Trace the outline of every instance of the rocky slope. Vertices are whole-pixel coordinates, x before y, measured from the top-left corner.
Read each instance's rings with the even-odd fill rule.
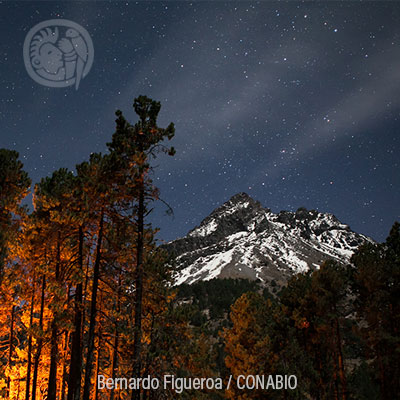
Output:
[[[215,210],[185,237],[168,243],[165,248],[176,255],[179,271],[175,278],[176,284],[186,283],[190,284],[200,280],[209,280],[216,277],[245,278],[252,280],[258,279],[267,286],[272,280],[279,284],[283,284],[289,276],[295,273],[318,267],[325,260],[331,258],[341,262],[348,262],[355,249],[363,243],[372,239],[354,232],[346,225],[340,222],[334,215],[313,210],[299,209],[295,212],[282,211],[276,215],[245,193],[239,193]]]

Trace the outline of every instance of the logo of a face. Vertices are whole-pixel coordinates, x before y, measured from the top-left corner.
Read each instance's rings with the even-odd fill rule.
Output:
[[[40,84],[51,87],[67,87],[73,85],[78,89],[82,79],[84,79],[89,72],[92,66],[94,57],[94,50],[92,41],[90,36],[84,28],[72,21],[61,19],[55,19],[42,22],[38,24],[29,31],[25,39],[23,51],[25,65],[28,73],[34,81]]]

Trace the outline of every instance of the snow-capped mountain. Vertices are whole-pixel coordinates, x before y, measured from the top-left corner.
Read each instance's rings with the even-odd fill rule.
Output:
[[[252,280],[258,279],[266,285],[273,280],[279,284],[284,283],[291,274],[317,267],[325,260],[330,258],[342,262],[348,262],[352,254],[359,245],[373,240],[365,236],[351,231],[348,225],[341,223],[334,215],[301,208],[294,212],[282,211],[276,215],[245,193],[239,193],[215,210],[185,237],[168,243],[164,247],[177,256],[178,272],[175,278],[176,285],[215,278],[246,278]]]

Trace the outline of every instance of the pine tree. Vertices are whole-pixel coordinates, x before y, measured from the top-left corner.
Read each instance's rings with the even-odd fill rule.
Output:
[[[343,343],[343,333],[344,319],[346,315],[344,303],[347,297],[348,293],[349,282],[345,267],[338,263],[333,261],[326,261],[321,267],[312,274],[312,295],[315,300],[316,309],[318,317],[316,329],[320,331],[320,335],[330,338],[328,350],[330,352],[334,367],[335,389],[336,397],[345,400],[348,398],[347,387],[347,380],[344,366]]]
[[[304,389],[317,398],[324,398],[330,395],[335,399],[347,399],[347,379],[344,366],[343,341],[344,318],[346,314],[345,303],[348,287],[348,281],[346,271],[344,267],[332,261],[327,261],[318,270],[304,274],[299,274],[290,279],[286,287],[281,291],[280,298],[283,308],[289,317],[288,330],[293,336],[292,341],[298,343],[303,354],[299,376],[305,376],[301,381]]]
[[[20,319],[21,293],[23,286],[20,281],[19,270],[13,258],[17,249],[16,245],[20,238],[21,216],[25,215],[25,211],[20,204],[22,200],[27,194],[31,182],[27,174],[23,169],[23,165],[17,152],[0,148],[0,299],[1,311],[3,318],[0,318],[0,337],[2,344],[6,336],[6,349],[2,346],[1,350],[8,356],[0,358],[6,369],[0,368],[0,383],[3,378],[6,383],[6,391],[2,394],[8,399],[11,395],[11,388],[12,372],[16,365],[14,361],[16,333],[18,329],[18,320]]]
[[[0,252],[2,256],[2,276],[8,277],[0,286],[3,303],[0,321],[0,343],[8,343],[1,360],[5,367],[0,370],[0,384],[4,385],[3,396],[31,399],[42,398],[75,400],[101,396],[100,392],[93,390],[93,373],[129,376],[134,371],[139,378],[145,372],[161,376],[163,371],[179,364],[180,351],[171,351],[169,347],[179,348],[177,340],[165,341],[167,333],[176,332],[177,327],[171,322],[173,294],[170,288],[171,270],[168,256],[155,244],[156,230],[144,222],[151,209],[150,203],[159,198],[159,194],[151,179],[151,161],[160,151],[172,155],[175,149],[164,146],[163,140],[172,138],[174,134],[173,123],[165,129],[156,126],[160,103],[142,96],[134,100],[134,108],[140,119],[135,125],[130,125],[118,111],[117,127],[107,154],[92,154],[89,161],[77,166],[77,175],[62,168],[36,185],[33,198],[34,211],[28,216],[19,205],[30,182],[24,172],[15,152],[1,151],[0,182],[1,186],[0,199]],[[189,338],[186,321],[179,321],[180,329]],[[128,394],[115,392],[118,400]],[[19,213],[23,216],[23,220],[17,218]]]
[[[227,397],[231,399],[260,399],[265,398],[265,394],[263,390],[241,390],[235,385],[239,375],[262,375],[272,373],[270,369],[273,356],[271,352],[271,340],[267,332],[267,317],[269,313],[270,304],[259,294],[250,292],[241,296],[234,304],[230,315],[233,325],[232,329],[226,329],[224,333],[225,341],[225,348],[227,355],[225,361],[227,367],[233,376],[232,382],[232,386],[226,393]]]
[[[163,151],[171,155],[175,152],[173,148],[167,148],[161,143],[165,139],[171,140],[174,135],[174,127],[172,123],[165,129],[157,127],[157,118],[161,107],[160,103],[143,96],[139,96],[134,101],[133,107],[140,120],[134,125],[129,124],[123,116],[121,111],[117,111],[116,129],[109,147],[113,156],[117,157],[123,168],[121,178],[124,185],[127,202],[132,201],[136,202],[135,210],[137,230],[136,234],[135,275],[135,306],[134,313],[135,323],[133,357],[133,375],[140,379],[142,367],[142,348],[143,289],[144,259],[145,243],[144,239],[145,227],[145,217],[150,212],[148,204],[158,198],[158,193],[149,176],[151,170],[150,159],[155,157],[158,151]],[[131,399],[139,399],[140,391],[133,391]]]
[[[388,399],[395,398],[400,391],[399,377],[400,371],[400,338],[399,334],[400,328],[400,224],[395,222],[385,243],[381,244],[367,244],[359,248],[352,258],[355,268],[351,270],[353,274],[353,290],[356,297],[356,311],[360,321],[359,330],[367,347],[367,358],[372,362],[373,370],[376,379],[379,383],[382,399]]]
[[[90,162],[82,164],[78,169],[81,178],[88,197],[89,208],[93,225],[95,228],[94,238],[95,242],[95,248],[92,260],[93,269],[92,286],[91,294],[88,337],[83,395],[83,400],[89,400],[95,349],[95,337],[97,310],[97,300],[102,258],[103,240],[106,228],[107,209],[110,203],[108,185],[113,175],[109,175],[106,167],[108,158],[99,154],[93,154],[90,159]]]
[[[15,151],[0,149],[0,286],[7,256],[9,246],[15,234],[15,230],[18,228],[17,221],[13,218],[13,214],[20,214],[23,210],[20,205],[21,201],[27,194],[31,182],[27,174],[23,169],[23,163],[18,159],[19,154]]]
[[[73,254],[68,246],[72,228],[71,219],[68,210],[70,199],[70,195],[74,188],[75,182],[75,176],[64,168],[54,172],[52,176],[47,178],[42,179],[40,183],[35,186],[35,199],[36,209],[42,220],[42,225],[47,235],[47,243],[49,243],[48,253],[51,257],[52,261],[48,272],[49,288],[52,293],[51,311],[53,315],[51,325],[50,344],[51,348],[50,355],[50,366],[48,384],[48,400],[56,400],[57,396],[57,376],[59,356],[59,336],[60,328],[67,319],[66,310],[66,306],[69,295],[67,282],[70,276]]]

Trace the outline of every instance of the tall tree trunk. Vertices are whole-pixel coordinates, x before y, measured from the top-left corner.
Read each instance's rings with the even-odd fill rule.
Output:
[[[30,330],[28,341],[27,367],[26,385],[25,394],[25,400],[29,400],[30,398],[30,383],[31,379],[32,359],[32,334]],[[31,331],[33,324],[33,317],[34,309],[35,293],[36,287],[35,274],[33,277],[33,284],[31,300],[29,325]]]
[[[18,379],[17,394],[16,400],[19,400],[20,396],[21,386],[21,381],[22,380]]]
[[[91,377],[92,373],[95,337],[96,315],[97,309],[97,295],[100,271],[101,248],[102,244],[103,233],[104,215],[104,210],[102,210],[100,220],[98,237],[96,249],[96,257],[94,266],[93,277],[93,282],[91,303],[90,316],[90,320],[88,336],[88,347],[86,361],[85,379],[84,384],[83,400],[89,400],[90,394]]]
[[[150,348],[153,342],[153,335],[154,331],[155,315],[153,311],[151,314],[151,320],[150,335],[149,346]],[[150,352],[148,352],[146,357],[145,364],[144,375],[148,375],[150,371],[148,371],[151,360]],[[142,400],[145,400],[150,397],[150,391],[144,391],[142,395]]]
[[[118,355],[119,339],[119,335],[118,328],[116,328],[115,336],[114,340],[113,349],[112,371],[112,378],[114,382],[117,376],[118,364]],[[114,400],[115,390],[111,390],[110,393],[109,400]]]
[[[90,253],[89,255],[88,253],[86,262],[85,283],[83,289],[83,297],[82,304],[85,304],[87,299],[89,296],[87,288],[88,288],[89,275],[90,261]],[[82,313],[82,322],[86,321],[86,307],[83,306]],[[82,340],[83,340],[85,331],[85,327],[83,322],[82,324],[81,335]]]
[[[51,348],[50,353],[50,367],[48,383],[48,400],[56,400],[57,378],[57,373],[58,351],[58,332],[57,323],[54,316],[51,326],[51,337],[50,344]]]
[[[50,354],[50,367],[48,385],[48,395],[47,400],[56,400],[57,392],[57,375],[58,353],[58,312],[55,310],[53,314],[53,317],[51,325],[51,339],[50,343],[51,347]],[[55,276],[56,284],[58,284],[60,279],[60,260],[61,256],[60,243],[60,234],[57,241],[57,255]],[[57,295],[55,295],[55,299],[56,307],[59,300]]]
[[[15,308],[15,307],[16,306],[12,305],[11,312],[11,316],[9,340],[9,346],[8,363],[8,367],[10,371],[11,369],[12,360],[13,352],[14,332]],[[6,398],[10,398],[11,380],[10,373],[9,371],[7,378],[7,391]]]
[[[67,363],[68,355],[67,357],[70,338],[70,333],[66,328],[64,335],[63,357],[62,370],[62,382],[60,390],[60,400],[65,400],[66,387],[67,373]],[[67,291],[67,306],[69,309],[70,298],[70,294],[71,286],[69,283]]]
[[[62,366],[61,380],[62,379],[60,390],[60,400],[65,400],[66,387],[67,371],[68,350],[70,339],[70,333],[68,329],[66,329],[64,333],[63,359]],[[70,296],[71,286],[72,285],[68,284],[67,293],[67,308],[69,308],[70,304]]]
[[[80,398],[81,379],[82,359],[82,345],[81,341],[82,317],[82,282],[79,282],[76,287],[75,300],[75,310],[74,329],[72,341],[71,355],[68,386],[68,400],[79,400]],[[83,271],[83,229],[81,225],[79,228],[79,249],[78,264],[81,274]]]
[[[119,336],[119,319],[120,307],[121,285],[121,274],[120,272],[118,279],[117,301],[116,308],[117,314],[117,318],[115,324],[115,333],[113,349],[112,372],[112,378],[114,382],[117,374],[118,364],[118,358]],[[109,400],[114,400],[114,390],[110,390]]]
[[[145,208],[144,201],[143,172],[141,175],[141,185],[139,189],[138,220],[137,252],[136,257],[137,265],[136,265],[135,306],[134,350],[133,352],[134,364],[133,373],[136,378],[140,379],[141,375],[141,350],[142,328],[142,309],[143,287],[143,257],[144,237],[143,239],[144,231],[144,218]],[[140,389],[132,390],[132,400],[140,400]]]
[[[141,356],[142,323],[142,310],[143,288],[143,269],[144,231],[144,215],[145,211],[144,196],[144,175],[143,164],[140,166],[138,216],[137,238],[136,261],[135,306],[134,350],[133,353],[134,362],[133,373],[136,378],[140,380],[142,363]],[[140,388],[132,391],[132,400],[140,400]],[[143,153],[143,144],[140,140],[139,145],[139,153]],[[142,130],[145,125],[145,119],[142,118]]]
[[[39,364],[41,352],[43,341],[42,335],[41,335],[37,343],[37,348],[34,360],[34,368],[32,384],[32,400],[36,400],[36,393],[38,373]],[[45,275],[43,275],[42,281],[41,298],[41,302],[39,320],[39,324],[40,332],[42,333],[43,329],[44,304],[45,298],[45,292],[46,282]]]
[[[96,365],[96,379],[95,392],[94,399],[97,400],[98,400],[99,391],[98,388],[97,381],[100,370],[100,355],[101,347],[102,333],[101,329],[99,329],[98,338],[97,356]],[[114,390],[111,390],[111,392],[114,392]]]
[[[64,359],[63,361],[62,376],[62,382],[60,396],[60,400],[65,400],[66,387],[67,375],[67,358],[68,348],[70,340],[70,336],[68,330],[65,331],[63,355]]]

